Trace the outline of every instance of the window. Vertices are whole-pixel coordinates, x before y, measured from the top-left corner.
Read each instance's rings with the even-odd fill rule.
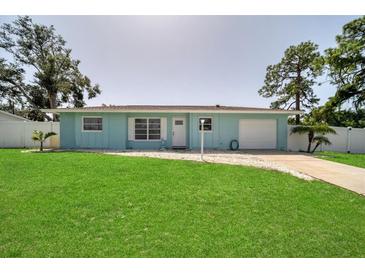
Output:
[[[161,120],[159,119],[153,118],[155,119],[148,119],[148,125],[149,135],[148,133],[149,138],[147,139],[154,140],[159,140],[160,138],[160,134]]]
[[[207,118],[201,117],[203,118],[199,118],[199,129],[200,131],[202,126],[201,121],[204,120],[204,131],[212,131],[212,118]]]
[[[136,118],[135,121],[135,140],[160,140],[161,138],[161,119],[159,118]]]
[[[146,119],[135,119],[135,139],[138,140],[147,140],[147,126],[148,120]]]
[[[83,130],[86,131],[102,131],[102,117],[83,117]]]

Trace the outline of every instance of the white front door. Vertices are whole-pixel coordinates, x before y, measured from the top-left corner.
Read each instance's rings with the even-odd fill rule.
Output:
[[[185,118],[183,117],[174,117],[173,119],[172,136],[173,134],[172,141],[172,146],[177,147],[182,147],[186,146],[186,133]]]

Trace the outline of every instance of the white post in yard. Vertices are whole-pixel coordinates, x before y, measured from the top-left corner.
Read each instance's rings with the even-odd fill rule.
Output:
[[[201,161],[203,161],[204,147],[204,124],[205,120],[203,118],[201,121],[201,153],[200,157]]]
[[[352,127],[348,127],[347,130],[347,148],[346,146],[347,153],[350,153],[351,151],[351,133]]]

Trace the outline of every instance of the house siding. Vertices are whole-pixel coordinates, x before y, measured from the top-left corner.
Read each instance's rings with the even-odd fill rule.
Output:
[[[189,147],[189,121],[187,113],[127,113],[128,117],[135,117],[151,118],[156,117],[160,118],[164,117],[167,118],[167,139],[165,143],[162,143],[162,141],[127,141],[127,149],[151,149],[170,148],[172,145],[172,121],[174,117],[181,117],[185,118],[186,124],[186,135],[187,147]]]
[[[76,147],[75,138],[75,113],[61,113],[60,116],[60,147],[68,149],[69,148],[74,148]]]
[[[282,150],[287,150],[287,114],[236,114],[214,113],[60,113],[61,131],[60,138],[61,148],[92,148],[115,149],[151,149],[170,148],[172,145],[172,127],[173,117],[184,117],[186,122],[186,146],[194,150],[200,147],[200,133],[198,123],[200,117],[213,117],[213,131],[205,133],[205,147],[213,149],[228,149],[231,140],[235,139],[239,140],[239,119],[275,119],[277,122],[277,149]],[[155,117],[167,117],[167,139],[165,142],[159,141],[138,141],[128,140],[128,117],[144,117],[148,118]],[[82,117],[86,116],[99,116],[103,117],[103,128],[102,132],[86,132],[82,131]]]
[[[213,127],[211,132],[206,132],[204,138],[205,147],[215,149],[228,149],[231,141],[234,139],[239,140],[239,119],[275,119],[277,122],[277,141],[276,148],[280,150],[286,150],[287,146],[287,115],[279,114],[243,114],[201,113],[192,113],[190,116],[190,149],[196,149],[200,147],[200,133],[198,125],[199,121],[199,118],[209,117],[213,117]]]
[[[61,148],[94,148],[117,149],[126,149],[127,121],[127,115],[123,113],[61,113],[60,118],[60,142]],[[92,132],[82,131],[82,117],[86,117],[89,116],[99,116],[103,118],[103,130],[100,132]]]

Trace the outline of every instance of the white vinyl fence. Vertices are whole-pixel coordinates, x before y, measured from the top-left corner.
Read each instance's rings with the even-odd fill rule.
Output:
[[[34,130],[40,130],[44,132],[44,133],[53,131],[58,134],[47,139],[43,146],[47,147],[58,148],[59,146],[59,122],[45,122],[23,121],[0,121],[0,147],[4,148],[27,147],[34,147],[39,146],[39,143],[32,140],[31,137]]]
[[[319,151],[331,151],[342,152],[361,153],[365,153],[365,129],[358,128],[354,128],[350,129],[345,127],[331,127],[336,131],[337,135],[331,134],[326,135],[329,139],[333,145],[323,145],[318,148]],[[295,134],[290,134],[291,130],[294,126],[290,125],[288,127],[288,151],[306,151],[308,143],[308,139],[307,134],[301,134],[303,135]]]

